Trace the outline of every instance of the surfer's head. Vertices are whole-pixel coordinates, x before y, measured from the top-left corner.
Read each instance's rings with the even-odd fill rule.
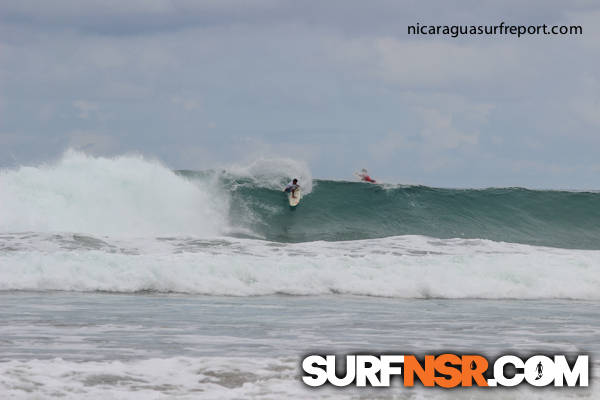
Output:
[[[294,183],[292,184],[297,184],[298,181],[295,177],[292,182]]]

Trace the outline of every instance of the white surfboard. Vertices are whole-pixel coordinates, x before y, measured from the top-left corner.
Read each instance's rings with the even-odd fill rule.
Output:
[[[294,196],[293,198],[291,193],[288,194],[288,198],[290,207],[294,207],[298,205],[302,196],[301,190],[299,187],[295,192],[295,198]]]

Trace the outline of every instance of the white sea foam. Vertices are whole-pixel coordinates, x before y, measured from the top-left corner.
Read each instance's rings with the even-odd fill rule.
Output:
[[[151,399],[178,398],[185,399],[208,399],[247,398],[259,395],[263,398],[278,398],[276,394],[278,387],[292,386],[286,390],[287,394],[298,392],[299,386],[294,384],[295,363],[288,360],[284,362],[274,359],[260,359],[255,361],[232,358],[207,357],[199,359],[178,357],[165,359],[151,359],[127,362],[118,361],[96,362],[76,362],[59,359],[47,360],[33,360],[28,362],[12,361],[0,363],[0,392],[11,398],[122,399],[138,398]],[[273,389],[275,393],[264,393]]]
[[[205,182],[192,182],[176,174],[158,162],[138,156],[122,156],[114,158],[93,157],[69,149],[60,160],[53,164],[0,171],[0,232],[14,232],[25,231],[46,232],[67,231],[105,235],[140,236],[175,234],[204,236],[221,234],[227,230],[227,196],[219,193],[218,189]]]
[[[277,359],[273,358],[206,357],[198,358],[176,357],[163,359],[151,359],[132,361],[76,362],[59,359],[22,361],[9,361],[0,363],[0,391],[9,398],[22,399],[47,399],[51,398],[70,399],[165,399],[169,398],[186,399],[306,399],[310,398],[333,399],[360,399],[364,398],[381,399],[467,399],[480,398],[504,400],[521,399],[595,399],[599,395],[597,387],[571,389],[567,388],[534,388],[524,385],[509,389],[483,389],[473,388],[446,390],[419,387],[403,388],[396,382],[392,388],[347,388],[341,389],[327,386],[316,389],[304,386],[300,379],[301,373],[297,358]]]
[[[3,245],[12,250],[0,254],[0,290],[57,290],[133,292],[147,290],[154,291],[243,296],[282,293],[297,295],[314,295],[335,293],[406,298],[509,298],[530,299],[551,298],[600,300],[600,251],[558,249],[480,240],[452,239],[446,240],[415,236],[406,236],[346,242],[317,242],[286,244],[246,239],[199,240],[195,238],[143,239],[120,241],[113,239],[77,238],[69,235],[57,236],[21,237],[16,235],[11,239],[4,237]]]
[[[304,162],[286,158],[260,158],[247,165],[233,165],[225,169],[225,173],[231,175],[236,178],[245,178],[250,180],[254,186],[263,187],[275,190],[279,190],[293,178],[297,178],[301,186],[304,193],[307,194],[312,191],[312,176],[308,167]]]

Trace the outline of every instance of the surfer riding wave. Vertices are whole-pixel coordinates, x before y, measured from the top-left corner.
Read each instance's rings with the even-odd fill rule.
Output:
[[[297,179],[293,179],[292,182],[288,183],[284,189],[283,191],[287,193],[291,193],[291,197],[296,198],[295,192],[299,189],[300,185],[297,183],[298,181]]]

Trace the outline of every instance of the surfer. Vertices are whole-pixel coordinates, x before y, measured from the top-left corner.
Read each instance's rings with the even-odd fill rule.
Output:
[[[296,198],[295,194],[296,190],[301,186],[297,183],[299,181],[298,180],[294,178],[292,181],[293,182],[288,183],[283,191],[289,193],[291,193],[292,198]]]
[[[369,176],[367,170],[363,168],[360,173],[357,173],[357,175],[361,180],[361,181],[373,183],[376,183],[376,181]]]

